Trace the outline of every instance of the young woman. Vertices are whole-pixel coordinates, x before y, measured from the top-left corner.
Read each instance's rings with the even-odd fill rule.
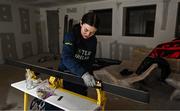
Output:
[[[70,73],[80,77],[84,80],[85,85],[89,87],[89,86],[92,87],[95,85],[95,81],[93,76],[92,73],[92,65],[94,61],[95,57],[97,41],[95,34],[97,30],[99,22],[99,21],[95,13],[91,12],[89,12],[84,15],[81,20],[80,23],[74,26],[72,32],[67,33],[64,38],[63,44],[63,48],[60,62],[59,66],[59,70],[62,71],[66,72],[66,71],[70,72]],[[64,81],[63,86],[64,84],[64,88],[75,92],[80,94],[87,95],[87,87],[75,84],[70,82]]]

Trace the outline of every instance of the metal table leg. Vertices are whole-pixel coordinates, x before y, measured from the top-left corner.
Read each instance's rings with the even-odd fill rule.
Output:
[[[24,111],[28,111],[28,94],[26,93],[24,93]]]

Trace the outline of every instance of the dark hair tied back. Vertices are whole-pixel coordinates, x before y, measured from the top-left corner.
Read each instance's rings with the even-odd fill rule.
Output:
[[[94,12],[89,12],[85,14],[82,18],[82,24],[86,23],[87,24],[91,26],[93,26],[97,28],[98,28],[99,22],[99,20],[97,16]]]

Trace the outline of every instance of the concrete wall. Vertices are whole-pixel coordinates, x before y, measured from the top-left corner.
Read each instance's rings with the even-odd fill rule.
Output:
[[[107,0],[99,2],[86,3],[73,5],[61,6],[54,7],[50,8],[42,8],[39,15],[39,9],[34,8],[11,3],[10,0],[0,0],[0,4],[8,4],[11,6],[12,16],[12,22],[0,22],[0,33],[14,33],[16,46],[17,56],[19,59],[24,57],[22,44],[32,42],[32,51],[33,55],[37,54],[37,41],[35,27],[35,22],[41,22],[43,42],[43,51],[47,52],[49,51],[48,46],[48,34],[46,21],[46,10],[59,10],[59,21],[60,25],[59,34],[60,53],[62,49],[63,32],[64,28],[64,16],[67,15],[75,20],[76,23],[80,21],[82,15],[90,10],[101,9],[112,8],[113,10],[112,32],[112,36],[97,36],[98,42],[97,57],[113,58],[112,53],[116,53],[113,55],[119,55],[118,59],[128,59],[131,54],[132,49],[135,47],[144,47],[153,48],[158,44],[164,42],[174,39],[175,28],[176,24],[176,20],[178,4],[179,0]],[[157,7],[156,10],[155,27],[154,38],[140,37],[133,37],[123,36],[122,32],[123,24],[123,7],[137,6],[150,5],[155,3]],[[22,34],[21,31],[19,8],[24,8],[29,10],[30,20],[30,34]],[[0,43],[0,63],[3,63],[3,58],[1,42]],[[164,5],[164,1],[169,1],[166,11],[163,7]],[[167,19],[164,18],[164,14],[167,15]],[[117,44],[111,44],[115,42]],[[113,47],[112,49],[112,45],[116,45]],[[114,48],[118,48],[118,50],[114,49]],[[2,42],[2,37],[0,39]]]
[[[16,47],[15,47],[17,54],[17,58],[24,58],[23,49],[23,48],[22,44],[27,42],[28,43],[30,42],[32,46],[32,54],[30,55],[34,55],[37,54],[37,42],[35,26],[36,22],[40,22],[40,14],[39,9],[31,7],[21,5],[13,3],[9,0],[1,0],[0,3],[1,4],[9,5],[11,6],[12,20],[12,21],[7,22],[1,21],[0,24],[0,33],[12,33],[14,34]],[[30,33],[28,34],[23,34],[21,31],[21,24],[20,20],[19,8],[23,8],[28,10],[29,12],[30,31]],[[3,61],[3,55],[1,43],[0,41],[0,63],[4,62]]]

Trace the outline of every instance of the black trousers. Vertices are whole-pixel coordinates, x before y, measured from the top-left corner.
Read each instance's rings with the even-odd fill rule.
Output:
[[[161,69],[161,78],[160,76],[161,81],[165,82],[165,79],[170,75],[171,71],[169,64],[166,60],[160,57],[156,58],[146,57],[142,62],[138,68],[137,67],[136,74],[140,74],[139,75],[141,74],[150,67],[153,63],[157,63],[159,68]]]

